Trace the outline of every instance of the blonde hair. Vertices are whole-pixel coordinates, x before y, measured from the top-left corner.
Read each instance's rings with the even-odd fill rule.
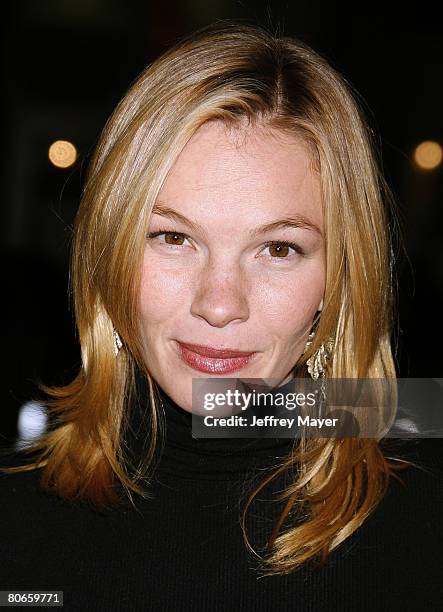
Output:
[[[317,323],[315,340],[296,365],[298,372],[324,341],[333,338],[333,355],[326,375],[337,378],[396,378],[390,338],[393,312],[392,255],[388,231],[391,196],[380,169],[375,139],[349,84],[325,59],[297,39],[275,36],[260,27],[226,20],[210,25],[181,40],[141,73],[108,119],[90,164],[74,230],[72,257],[72,287],[82,359],[81,369],[73,382],[61,388],[45,388],[51,426],[27,452],[38,453],[31,463],[2,470],[10,472],[42,468],[40,487],[67,499],[83,499],[98,509],[121,504],[116,485],[121,485],[132,503],[132,493],[147,495],[138,482],[151,476],[160,425],[155,383],[144,360],[139,325],[139,287],[146,231],[155,199],[173,163],[193,133],[206,121],[222,121],[228,126],[262,126],[303,138],[313,152],[313,161],[321,179],[326,237],[326,281],[324,307]],[[385,457],[377,439],[301,439],[297,449],[263,481],[247,502],[241,522],[246,544],[253,550],[247,537],[244,520],[248,506],[259,490],[289,467],[297,465],[298,476],[280,496],[285,505],[268,546],[268,556],[263,562],[267,574],[288,574],[310,559],[323,558],[356,530],[371,513],[387,489],[389,478],[403,461]],[[151,428],[145,462],[133,470],[124,448],[123,434],[128,424],[137,367],[144,371],[148,384],[151,409]],[[302,511],[304,519],[279,533],[291,510]],[[114,354],[113,328],[121,337],[125,348]]]

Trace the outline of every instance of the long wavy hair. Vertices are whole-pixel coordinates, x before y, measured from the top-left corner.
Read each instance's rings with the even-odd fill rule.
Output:
[[[71,262],[71,281],[82,362],[75,380],[63,387],[42,387],[46,393],[50,427],[24,452],[32,455],[32,462],[1,469],[8,472],[41,469],[39,487],[69,500],[82,499],[98,510],[132,501],[133,493],[149,497],[139,480],[150,481],[162,422],[156,386],[143,355],[139,309],[139,291],[146,232],[155,200],[172,165],[193,133],[206,121],[222,121],[227,126],[252,129],[263,126],[301,138],[311,147],[313,164],[320,178],[325,229],[326,275],[324,307],[316,323],[314,341],[294,365],[296,371],[306,370],[306,362],[328,338],[334,341],[326,376],[336,378],[397,378],[391,346],[394,302],[393,251],[389,235],[394,228],[393,197],[383,177],[378,142],[356,91],[327,59],[296,38],[275,35],[260,26],[222,19],[180,40],[140,74],[107,121],[90,163],[75,224]],[[395,471],[406,464],[400,459],[385,456],[379,440],[367,438],[303,438],[282,464],[272,470],[248,500],[240,520],[246,545],[252,550],[245,527],[245,513],[256,494],[284,470],[296,465],[294,480],[279,496],[284,506],[271,537],[263,564],[266,574],[288,574],[308,560],[323,559],[358,528],[381,500]],[[145,373],[151,410],[149,445],[141,465],[133,466],[123,442],[133,400],[137,367]],[[124,347],[115,355],[113,330],[117,330]],[[282,525],[290,517],[290,523],[283,532]]]

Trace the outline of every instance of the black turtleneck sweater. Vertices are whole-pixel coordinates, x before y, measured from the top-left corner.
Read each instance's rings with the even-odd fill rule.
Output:
[[[287,576],[261,576],[257,559],[246,547],[239,521],[239,515],[247,494],[260,479],[264,468],[273,465],[289,451],[291,441],[287,439],[192,439],[192,417],[162,392],[166,419],[166,443],[156,470],[150,499],[136,498],[137,509],[99,513],[84,505],[65,501],[36,490],[39,471],[14,475],[0,475],[1,514],[0,529],[0,590],[60,590],[64,592],[64,609],[69,610],[185,612],[284,611],[332,611],[443,610],[442,516],[443,482],[440,458],[441,440],[399,441],[396,445],[397,455],[419,462],[424,469],[409,468],[400,474],[405,486],[392,479],[388,492],[376,510],[362,526],[330,555],[325,565],[319,567],[307,566]],[[288,482],[283,478],[263,490],[247,512],[248,535],[255,550],[262,552],[281,508],[274,495]],[[140,452],[137,442],[132,451]]]

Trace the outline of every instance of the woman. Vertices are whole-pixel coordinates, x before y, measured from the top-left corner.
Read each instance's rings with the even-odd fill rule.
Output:
[[[73,294],[83,364],[75,380],[64,388],[46,388],[51,427],[33,446],[31,459],[3,476],[3,558],[12,565],[2,571],[2,589],[62,589],[67,609],[232,610],[382,610],[399,601],[408,609],[437,606],[436,575],[425,560],[434,549],[436,506],[430,493],[426,511],[410,497],[426,495],[442,481],[408,467],[402,476],[409,488],[404,492],[394,472],[407,464],[404,457],[390,457],[379,440],[366,438],[262,439],[196,439],[192,437],[192,379],[225,376],[284,380],[307,376],[333,378],[396,378],[390,340],[393,317],[389,192],[381,173],[372,133],[348,84],[324,59],[298,40],[275,37],[258,27],[221,21],[182,40],[141,73],[108,120],[92,160],[75,226],[72,265]],[[421,582],[412,587],[408,573],[414,571]]]

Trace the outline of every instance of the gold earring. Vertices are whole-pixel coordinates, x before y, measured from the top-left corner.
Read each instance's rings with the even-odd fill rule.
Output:
[[[317,379],[325,376],[326,364],[330,360],[332,355],[333,343],[331,339],[322,344],[319,348],[306,362],[309,374],[310,374],[312,379]],[[305,350],[311,345],[316,333],[312,331],[308,339]]]
[[[114,347],[114,352],[116,356],[117,356],[119,352],[123,345],[123,344],[120,337],[118,333],[114,327],[113,331]]]

